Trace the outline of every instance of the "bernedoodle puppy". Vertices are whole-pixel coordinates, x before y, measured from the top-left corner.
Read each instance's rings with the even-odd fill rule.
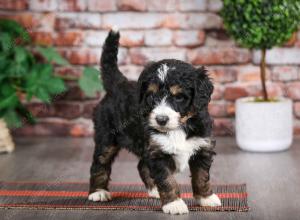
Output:
[[[211,140],[212,120],[208,112],[208,104],[213,90],[213,86],[203,67],[197,69],[187,63],[172,59],[167,59],[151,63],[145,67],[137,82],[128,81],[122,74],[117,65],[117,58],[120,34],[115,30],[111,30],[104,44],[101,60],[102,79],[106,91],[106,95],[95,109],[94,113],[95,143],[95,148],[91,170],[89,195],[88,199],[94,201],[107,201],[112,199],[108,189],[112,164],[120,149],[124,148],[133,153],[139,158],[138,169],[140,176],[146,187],[150,197],[160,198],[163,212],[173,214],[181,214],[188,213],[188,207],[180,197],[179,187],[174,177],[175,172],[180,172],[189,167],[191,174],[191,181],[194,197],[200,206],[220,206],[221,202],[217,195],[212,192],[209,181],[209,171],[213,160],[215,141]]]

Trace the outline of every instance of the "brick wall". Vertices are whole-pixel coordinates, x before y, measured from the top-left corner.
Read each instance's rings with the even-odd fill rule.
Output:
[[[234,100],[240,97],[260,94],[259,67],[258,68],[259,52],[240,48],[227,36],[222,27],[222,21],[218,13],[222,5],[220,0],[90,0],[0,0],[0,16],[19,20],[30,32],[35,42],[47,45],[53,45],[72,63],[70,67],[57,69],[58,73],[65,76],[78,77],[81,73],[82,67],[88,65],[97,65],[101,51],[101,47],[109,27],[116,24],[121,30],[122,37],[121,41],[122,47],[119,56],[119,65],[129,79],[137,79],[143,65],[149,60],[156,60],[164,58],[174,58],[184,60],[196,65],[206,65],[215,83],[215,90],[210,107],[210,111],[215,120],[215,133],[219,135],[232,135],[234,118]],[[62,135],[85,136],[91,135],[93,131],[92,125],[90,120],[92,109],[101,97],[101,93],[95,100],[85,97],[70,79],[68,83],[69,91],[54,98],[55,102],[52,106],[46,106],[36,101],[28,106],[40,120],[35,127],[27,126],[16,131],[17,134],[28,135]],[[295,125],[295,133],[300,134],[300,33],[297,33],[284,47],[274,49],[268,52],[267,60],[268,64],[268,88],[271,95],[287,96],[294,100]]]

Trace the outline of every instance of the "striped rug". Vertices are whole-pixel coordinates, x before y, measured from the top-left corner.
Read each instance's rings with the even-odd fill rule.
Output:
[[[90,209],[97,210],[150,210],[154,211],[161,210],[160,202],[159,199],[149,198],[143,185],[139,184],[110,183],[110,190],[113,198],[112,201],[106,202],[92,202],[87,200],[88,192],[88,184],[81,182],[0,182],[0,208],[13,208],[36,209],[51,209],[86,210]],[[241,212],[248,211],[246,184],[217,185],[213,185],[213,191],[218,195],[222,202],[222,207],[201,207],[196,204],[191,192],[191,185],[180,185],[181,191],[181,196],[185,201],[191,211],[237,211]]]

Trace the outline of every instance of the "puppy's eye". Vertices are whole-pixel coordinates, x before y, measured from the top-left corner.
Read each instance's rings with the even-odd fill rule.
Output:
[[[178,102],[183,102],[185,98],[184,97],[183,95],[178,95],[174,97],[175,101]]]

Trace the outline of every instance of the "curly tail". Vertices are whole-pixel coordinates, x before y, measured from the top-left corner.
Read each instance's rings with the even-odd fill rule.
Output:
[[[117,86],[121,81],[127,80],[120,71],[118,67],[117,60],[118,51],[119,45],[119,41],[120,35],[118,30],[112,29],[109,33],[105,41],[101,57],[101,70],[102,78],[105,90],[108,92],[112,92]]]

